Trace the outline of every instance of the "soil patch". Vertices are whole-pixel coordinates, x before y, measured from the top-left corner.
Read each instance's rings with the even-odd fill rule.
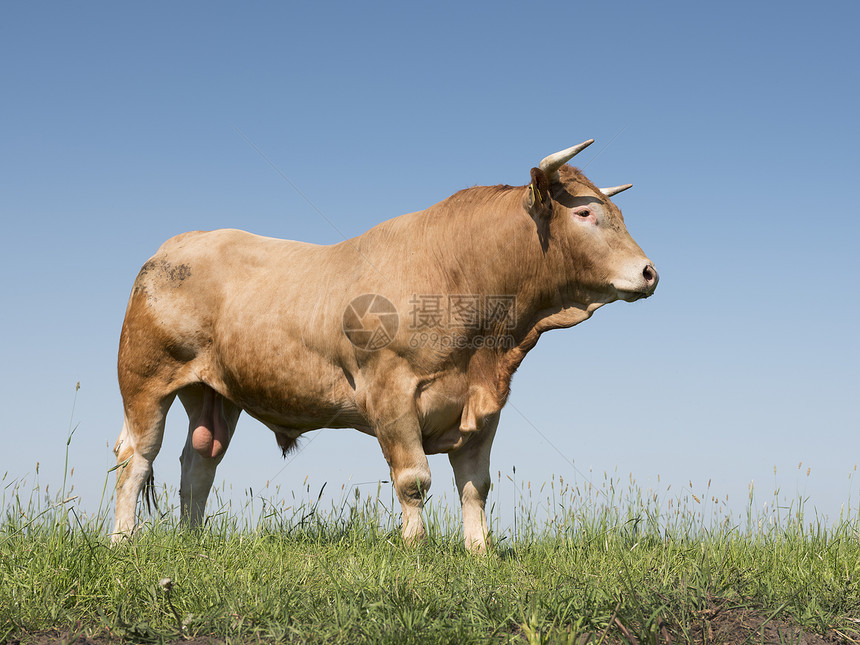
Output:
[[[702,619],[687,627],[688,636],[684,637],[681,630],[675,630],[682,642],[689,641],[696,643],[716,643],[728,645],[742,644],[821,645],[851,642],[846,635],[835,629],[829,629],[824,635],[812,632],[781,617],[772,617],[745,607],[734,607],[716,604],[702,613]],[[856,632],[850,637],[857,638]]]

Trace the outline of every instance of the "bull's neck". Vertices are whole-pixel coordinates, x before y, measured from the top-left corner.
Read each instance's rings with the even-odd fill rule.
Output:
[[[444,239],[447,246],[445,260],[456,259],[454,272],[447,265],[445,271],[449,272],[448,293],[468,293],[514,297],[516,304],[516,321],[512,327],[494,329],[492,335],[508,335],[509,342],[496,344],[494,349],[477,351],[474,359],[495,364],[496,395],[501,406],[506,400],[512,375],[528,352],[535,346],[541,334],[549,330],[573,326],[589,318],[602,303],[573,303],[566,282],[565,264],[558,255],[560,251],[551,239],[542,238],[539,226],[524,208],[524,199],[527,187],[496,189],[495,194],[483,195],[478,191],[474,197],[482,198],[479,205],[466,212],[462,226],[437,239]],[[453,209],[463,208],[457,199],[467,197],[459,193],[440,205]],[[449,214],[442,210],[439,215]]]
[[[524,204],[528,187],[512,187],[500,192],[487,201],[483,207],[475,210],[467,233],[455,235],[456,256],[473,258],[470,282],[474,293],[511,295],[516,297],[518,313],[518,331],[525,337],[534,329],[538,334],[551,329],[569,327],[588,318],[600,304],[593,304],[588,293],[574,294],[569,283],[571,266],[562,256],[561,248],[526,210]]]
[[[437,257],[447,278],[450,293],[471,293],[516,296],[518,307],[524,306],[529,310],[542,304],[556,288],[546,282],[551,279],[547,271],[547,250],[542,248],[536,223],[522,206],[526,187],[476,187],[459,193],[426,212],[434,223],[428,231],[430,240],[439,247]]]

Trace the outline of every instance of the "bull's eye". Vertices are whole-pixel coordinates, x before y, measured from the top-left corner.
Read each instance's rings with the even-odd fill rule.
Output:
[[[589,217],[591,213],[588,209],[584,209],[582,210],[576,212],[576,213],[579,217],[584,218],[585,218]]]

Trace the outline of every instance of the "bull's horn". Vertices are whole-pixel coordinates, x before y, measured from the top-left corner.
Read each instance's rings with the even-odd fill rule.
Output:
[[[626,184],[605,188],[601,188],[599,189],[602,193],[608,197],[611,197],[632,187],[634,184]]]
[[[539,164],[540,169],[545,173],[551,182],[559,179],[558,169],[576,155],[595,141],[591,139],[580,144],[545,157]]]

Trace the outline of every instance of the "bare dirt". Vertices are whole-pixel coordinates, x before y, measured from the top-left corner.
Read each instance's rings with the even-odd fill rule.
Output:
[[[745,608],[723,608],[716,606],[702,613],[702,619],[695,624],[688,626],[689,641],[695,643],[753,644],[765,644],[822,645],[836,643],[851,643],[849,636],[831,627],[823,634],[811,632],[782,618],[771,618],[759,612]],[[851,639],[860,637],[857,633],[852,633]]]

